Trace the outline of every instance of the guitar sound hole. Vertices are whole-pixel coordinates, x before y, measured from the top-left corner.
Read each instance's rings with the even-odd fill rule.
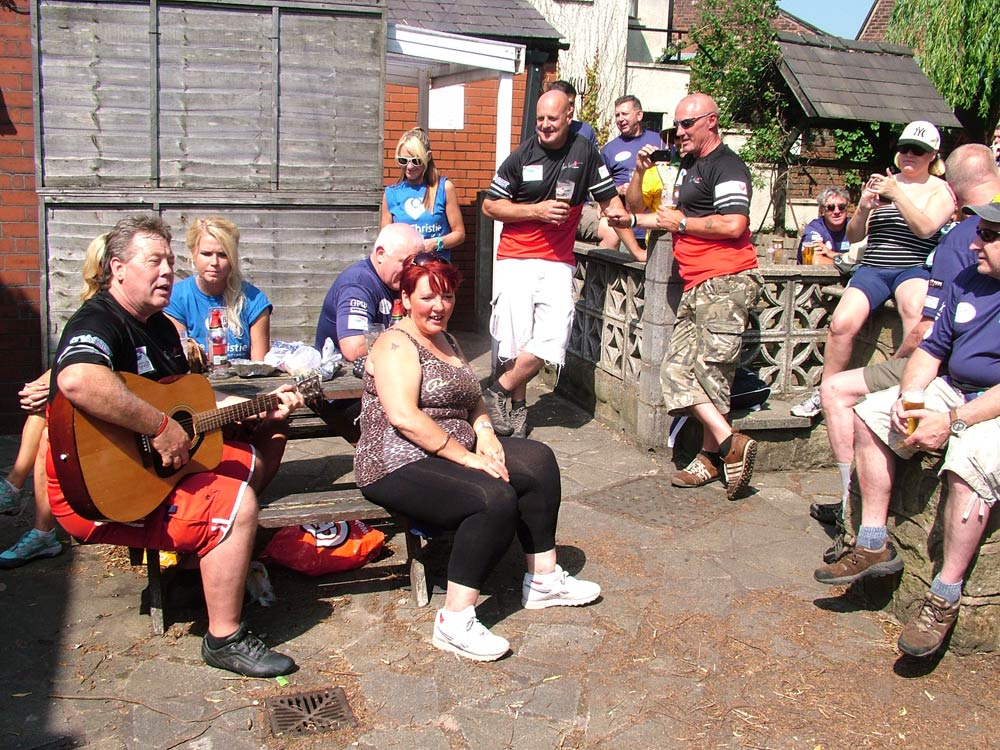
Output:
[[[148,443],[148,438],[140,436],[148,444],[148,455],[150,459],[150,463],[155,469],[156,474],[162,478],[170,477],[180,471],[173,466],[163,466],[159,454]],[[180,423],[187,433],[189,437],[193,437],[193,418],[190,412],[184,411],[178,411],[171,414],[171,418]],[[199,435],[193,439],[189,455],[189,460],[194,458],[204,439],[204,435]]]

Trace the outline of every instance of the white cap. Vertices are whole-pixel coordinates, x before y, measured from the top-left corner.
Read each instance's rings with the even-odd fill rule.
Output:
[[[936,127],[931,123],[926,121],[913,121],[905,127],[897,142],[897,146],[910,144],[920,146],[933,152],[939,151],[941,141],[940,134]]]

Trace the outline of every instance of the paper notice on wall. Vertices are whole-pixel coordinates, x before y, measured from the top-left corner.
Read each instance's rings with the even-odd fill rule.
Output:
[[[429,91],[429,128],[435,130],[464,130],[464,84],[434,88]]]

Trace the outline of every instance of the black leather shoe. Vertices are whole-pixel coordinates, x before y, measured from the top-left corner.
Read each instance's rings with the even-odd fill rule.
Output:
[[[810,505],[809,512],[810,516],[822,524],[831,525],[836,525],[841,518],[842,504],[838,502],[829,504],[814,503]]]
[[[290,657],[268,649],[259,638],[250,633],[244,622],[235,633],[227,638],[223,645],[216,649],[210,648],[206,636],[202,643],[202,656],[204,661],[211,666],[230,671],[241,675],[253,677],[272,677],[288,674],[297,670],[297,665]]]

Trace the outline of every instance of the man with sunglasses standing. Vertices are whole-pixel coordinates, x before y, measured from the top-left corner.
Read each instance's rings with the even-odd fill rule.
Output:
[[[730,500],[750,483],[756,452],[756,441],[733,431],[725,415],[730,411],[730,392],[750,311],[764,288],[749,230],[751,179],[747,165],[720,140],[718,108],[712,97],[695,93],[680,100],[676,110],[676,141],[682,157],[673,199],[665,196],[656,214],[638,214],[633,218],[641,227],[670,231],[673,236],[673,254],[684,286],[671,339],[659,375],[665,404],[670,413],[693,415],[703,426],[702,449],[689,465],[671,478],[676,487],[699,487],[722,478]],[[639,210],[643,175],[652,165],[649,145],[640,150],[628,192],[630,209]]]
[[[497,250],[494,278],[494,297],[490,328],[502,367],[498,379],[485,390],[484,399],[496,433],[524,438],[527,433],[526,387],[545,362],[563,366],[574,313],[572,289],[575,235],[584,203],[589,193],[616,227],[621,226],[627,216],[610,175],[595,146],[583,136],[570,134],[573,109],[565,92],[551,89],[539,98],[536,107],[536,135],[523,143],[499,166],[483,205],[484,216],[504,224]]]
[[[1000,496],[1000,384],[1000,194],[986,205],[964,205],[962,213],[979,218],[970,250],[976,253],[977,264],[962,271],[948,288],[930,334],[908,359],[899,386],[874,393],[856,406],[855,450],[862,501],[862,518],[857,540],[838,561],[818,568],[813,575],[820,584],[847,585],[865,577],[889,575],[903,570],[903,562],[888,539],[887,525],[896,454],[906,459],[921,451],[943,451],[945,455],[940,475],[947,486],[947,502],[940,510],[943,515],[943,563],[915,617],[902,629],[898,644],[901,651],[914,657],[928,656],[939,649],[958,616],[964,577],[978,550],[994,504]],[[915,391],[923,393],[924,408],[906,407],[901,394]],[[907,420],[916,420],[915,429],[908,429]]]
[[[821,242],[826,249],[820,252],[831,259],[837,254],[847,252],[850,248],[850,243],[846,237],[846,228],[849,218],[847,212],[850,197],[844,188],[837,186],[829,186],[822,191],[817,198],[818,206],[818,217],[805,226],[798,250],[797,262],[802,263],[802,245],[806,242]]]

